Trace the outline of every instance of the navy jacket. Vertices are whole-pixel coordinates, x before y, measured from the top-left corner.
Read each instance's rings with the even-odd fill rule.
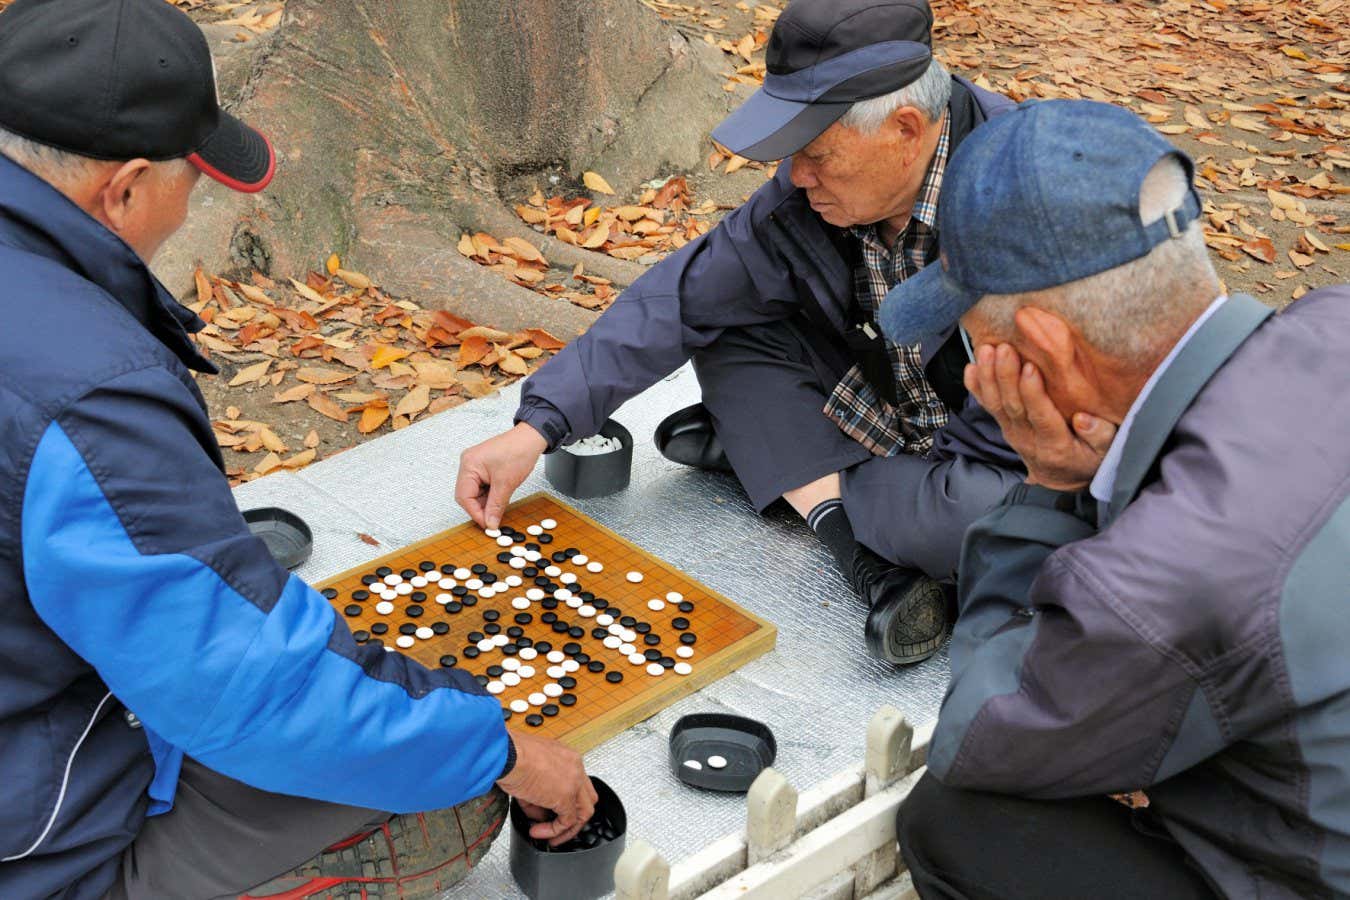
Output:
[[[44,182],[0,155],[0,676],[0,898],[99,898],[115,877],[119,854],[136,835],[145,817],[170,808],[183,755],[261,789],[398,812],[446,807],[487,791],[504,767],[507,743],[499,705],[460,670],[430,671],[396,653],[358,645],[326,599],[278,566],[245,526],[229,490],[204,404],[190,371],[213,372],[186,335],[200,321],[174,301],[127,245]]]
[[[717,339],[723,330],[802,316],[806,303],[814,303],[839,336],[844,332],[855,300],[849,242],[844,231],[824,222],[790,180],[791,160],[784,160],[775,176],[708,233],[690,243],[640,276],[586,332],[561,351],[525,383],[516,420],[527,422],[547,439],[551,451],[566,439],[591,436],[620,405],[660,380]],[[1020,466],[992,419],[972,402],[935,436],[935,450],[982,457],[996,464]],[[952,152],[969,131],[989,117],[1013,108],[1013,101],[955,77],[950,106]],[[920,353],[926,367],[947,342],[951,332],[923,345]]]
[[[1248,899],[1350,896],[1350,392],[1350,284],[1314,290],[1279,316],[1249,296],[1233,296],[1204,323],[1158,380],[1128,432],[1110,504],[1024,485],[967,532],[960,572],[961,609],[951,644],[952,678],[929,749],[928,768],[948,785],[1044,798],[1075,797],[1146,788],[1152,810],[1226,897]]]

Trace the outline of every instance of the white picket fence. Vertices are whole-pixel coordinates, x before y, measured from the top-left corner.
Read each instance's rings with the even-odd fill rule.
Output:
[[[883,706],[869,723],[863,765],[839,773],[800,795],[781,774],[770,768],[761,773],[747,793],[747,828],[719,839],[672,867],[645,840],[632,841],[616,866],[616,900],[784,900],[792,897],[819,900],[917,900],[896,844],[895,819],[898,807],[922,774],[932,725],[914,731],[897,709]]]

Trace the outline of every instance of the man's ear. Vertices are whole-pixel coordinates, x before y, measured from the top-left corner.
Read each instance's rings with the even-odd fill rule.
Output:
[[[96,202],[105,222],[115,232],[122,233],[126,228],[134,202],[149,203],[149,186],[151,163],[145,159],[135,159],[125,163],[111,173],[98,194]]]
[[[1074,376],[1082,377],[1081,369],[1083,362],[1077,349],[1075,332],[1065,321],[1053,313],[1034,306],[1023,306],[1014,313],[1014,321],[1019,340],[1019,350],[1024,357],[1036,365],[1046,377],[1061,384]]]
[[[890,119],[902,148],[902,160],[905,165],[911,164],[918,156],[921,149],[922,139],[927,123],[927,117],[915,107],[903,106],[892,112]]]

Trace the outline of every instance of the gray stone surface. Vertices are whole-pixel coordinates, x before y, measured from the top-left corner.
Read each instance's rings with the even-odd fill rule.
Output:
[[[867,722],[883,703],[899,707],[916,726],[934,718],[949,674],[946,652],[917,667],[900,671],[866,657],[863,640],[863,612],[825,550],[801,522],[787,516],[756,516],[734,479],[692,471],[663,460],[649,438],[663,416],[698,399],[698,384],[687,366],[623,408],[615,415],[636,437],[632,485],[624,493],[574,504],[585,513],[778,626],[778,646],[772,652],[588,753],[587,768],[616,788],[629,814],[629,836],[647,840],[673,864],[719,836],[745,827],[745,797],[701,792],[680,784],[666,764],[669,729],[680,716],[694,712],[727,711],[759,718],[773,728],[780,749],[774,767],[802,791],[841,769],[862,763]],[[465,520],[452,495],[459,452],[508,426],[519,395],[514,389],[434,417],[293,474],[271,476],[238,489],[240,506],[282,505],[304,516],[316,533],[315,553],[299,574],[314,582]],[[447,895],[454,898],[519,897],[507,869],[508,840],[501,838],[471,878]],[[519,496],[547,488],[541,465],[522,487]],[[361,542],[360,532],[377,538],[379,548]]]

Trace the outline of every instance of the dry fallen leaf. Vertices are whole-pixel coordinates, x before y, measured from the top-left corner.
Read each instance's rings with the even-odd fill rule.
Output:
[[[610,195],[614,194],[614,191],[607,181],[599,174],[591,171],[588,171],[583,174],[583,182],[588,189],[596,192]]]
[[[317,448],[320,442],[320,436],[316,430],[311,430],[306,436],[303,443],[306,448]]]
[[[408,392],[400,401],[394,411],[393,415],[411,417],[425,410],[430,402],[430,388],[425,385],[418,385]]]
[[[358,538],[365,543],[372,546],[380,547],[380,542],[369,534],[363,533],[358,533]]]
[[[371,368],[376,369],[383,368],[410,355],[409,350],[385,344],[381,344],[375,351],[371,358]]]
[[[315,367],[307,367],[298,370],[295,374],[296,379],[309,384],[320,385],[332,385],[347,381],[354,377],[353,373]]]
[[[228,387],[236,387],[258,381],[265,376],[272,364],[272,360],[266,360],[240,370],[229,383]]]
[[[363,410],[357,426],[360,434],[369,434],[383,425],[389,418],[391,414],[387,403],[381,404],[371,404]]]
[[[473,336],[462,341],[458,355],[458,363],[461,368],[478,363],[487,356],[489,349],[489,344],[486,338],[479,336]]]
[[[306,398],[308,405],[316,411],[333,420],[345,423],[349,418],[349,413],[339,405],[328,395],[317,392]]]

